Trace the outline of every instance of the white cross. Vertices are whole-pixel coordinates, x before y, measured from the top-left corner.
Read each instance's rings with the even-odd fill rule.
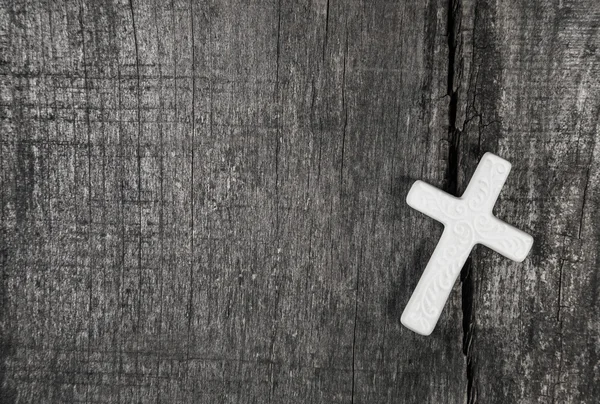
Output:
[[[421,181],[415,181],[407,196],[407,202],[409,206],[443,223],[445,227],[440,239],[401,317],[402,324],[416,333],[428,336],[432,332],[456,280],[473,247],[477,244],[483,244],[510,259],[520,262],[524,260],[531,248],[533,239],[530,235],[505,223],[493,216],[492,210],[512,165],[507,161],[491,153],[486,153],[482,158],[464,194],[459,199]]]

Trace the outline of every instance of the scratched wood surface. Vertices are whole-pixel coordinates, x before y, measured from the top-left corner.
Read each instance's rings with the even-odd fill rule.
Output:
[[[147,403],[507,403],[593,403],[600,395],[600,279],[600,233],[595,223],[600,213],[600,146],[596,145],[600,107],[600,5],[593,0],[571,1],[300,1],[45,1],[1,0],[0,15],[0,231],[0,403]],[[403,201],[413,180],[422,179],[449,192],[461,193],[484,151],[496,152],[514,164],[495,214],[536,237],[534,251],[523,264],[515,264],[480,246],[473,252],[432,336],[420,337],[400,325],[400,315],[441,233],[441,225],[409,208]]]

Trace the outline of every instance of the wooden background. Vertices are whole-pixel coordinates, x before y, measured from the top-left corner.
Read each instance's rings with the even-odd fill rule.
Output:
[[[597,403],[600,398],[600,3],[596,0],[406,0],[402,1],[338,0],[108,1],[0,1],[1,270],[0,299],[0,403]],[[483,247],[475,248],[432,336],[420,337],[400,325],[401,313],[441,233],[441,224],[407,207],[404,199],[412,182],[419,178],[455,194],[462,192],[483,152],[493,151],[514,164],[494,213],[536,237],[534,249],[523,264],[514,263]]]

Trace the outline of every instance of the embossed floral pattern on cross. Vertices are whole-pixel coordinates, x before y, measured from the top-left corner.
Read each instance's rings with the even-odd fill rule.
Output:
[[[408,328],[422,335],[429,335],[433,330],[455,282],[473,247],[477,244],[484,245],[512,260],[520,262],[524,260],[531,248],[534,240],[530,235],[509,225],[493,216],[492,210],[511,168],[511,163],[491,153],[486,153],[482,158],[465,192],[459,199],[421,181],[415,181],[407,196],[407,202],[409,206],[443,223],[445,228],[439,241],[402,315],[401,322]]]

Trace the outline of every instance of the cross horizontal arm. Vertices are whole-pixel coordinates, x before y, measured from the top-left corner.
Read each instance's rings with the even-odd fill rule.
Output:
[[[418,180],[412,186],[407,196],[407,204],[413,208],[445,224],[462,217],[466,212],[466,208],[460,199],[446,193],[422,181]]]
[[[484,245],[512,260],[519,262],[523,261],[531,249],[533,242],[532,236],[492,216],[479,216],[472,222],[478,237],[476,243]]]

